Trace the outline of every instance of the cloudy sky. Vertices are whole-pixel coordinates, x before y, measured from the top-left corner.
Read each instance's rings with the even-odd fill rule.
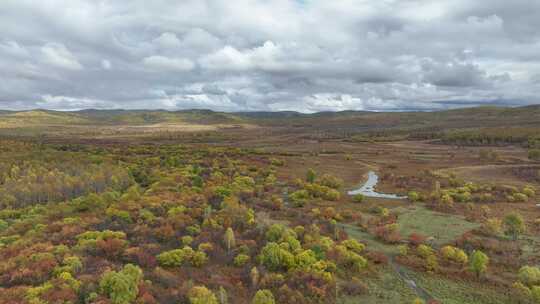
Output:
[[[540,1],[534,0],[278,0],[125,0],[0,0],[0,108],[10,110],[37,108],[68,110],[87,108],[156,108],[167,109],[206,108],[223,111],[294,110],[304,112],[331,110],[430,110],[486,104],[519,105],[540,103]]]

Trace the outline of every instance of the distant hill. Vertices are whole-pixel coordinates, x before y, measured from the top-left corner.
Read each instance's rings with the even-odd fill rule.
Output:
[[[239,116],[227,113],[215,112],[208,110],[190,110],[176,111],[154,110],[102,110],[89,109],[85,110],[71,112],[44,110],[18,111],[0,111],[0,125],[8,125],[12,126],[23,125],[90,125],[95,124],[120,125],[140,125],[164,123],[217,124],[231,124],[242,123],[243,119]]]
[[[312,128],[318,130],[338,130],[354,132],[377,129],[381,130],[392,129],[419,130],[443,130],[451,128],[496,127],[514,127],[518,126],[533,127],[540,127],[540,105],[511,108],[507,107],[479,107],[430,112],[379,112],[357,111],[325,112],[306,114],[292,111],[274,112],[245,112],[229,113],[206,110],[186,110],[176,111],[154,110],[100,110],[92,109],[70,112],[43,110],[19,111],[0,111],[0,126],[39,125],[140,125],[165,124],[200,124],[209,125],[246,123],[266,126],[304,128]]]
[[[21,125],[51,125],[82,124],[91,123],[88,119],[78,113],[72,112],[64,112],[44,110],[30,110],[30,111],[8,112],[10,111],[0,112],[0,125],[10,125],[14,126]]]
[[[114,124],[145,124],[168,123],[186,123],[209,124],[224,124],[237,123],[242,122],[240,118],[232,114],[211,111],[209,110],[186,110],[176,111],[154,110],[95,110],[84,110],[75,112],[91,120]]]

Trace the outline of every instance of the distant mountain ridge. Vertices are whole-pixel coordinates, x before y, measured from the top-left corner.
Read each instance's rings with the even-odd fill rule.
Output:
[[[162,110],[135,110],[113,109],[109,110],[89,109],[74,111],[58,111],[41,109],[22,111],[0,111],[0,126],[11,125],[138,125],[165,124],[197,124],[220,125],[249,124],[284,127],[291,126],[299,127],[303,126],[327,129],[341,129],[373,127],[386,128],[400,127],[417,129],[428,128],[450,128],[518,126],[540,126],[540,105],[531,105],[520,107],[508,107],[488,106],[427,112],[414,111],[410,112],[381,112],[359,111],[320,112],[307,114],[293,111],[271,112],[221,112],[203,109],[196,109],[172,111]]]

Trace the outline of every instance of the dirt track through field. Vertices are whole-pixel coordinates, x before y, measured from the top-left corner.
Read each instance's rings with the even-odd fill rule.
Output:
[[[389,263],[392,268],[404,282],[408,286],[421,298],[427,303],[428,303],[433,300],[435,300],[433,296],[426,290],[421,287],[412,279],[406,274],[404,270],[405,268],[404,267],[399,265],[394,262],[394,258],[393,256],[389,256]]]

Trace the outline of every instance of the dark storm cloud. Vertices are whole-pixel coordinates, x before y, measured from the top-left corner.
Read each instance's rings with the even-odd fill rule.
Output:
[[[208,108],[227,111],[264,110],[296,110],[305,112],[352,109],[381,110],[438,109],[481,104],[501,104],[516,105],[534,103],[540,93],[540,1],[460,0],[326,1],[252,0],[222,1],[214,0],[158,1],[28,0],[3,0],[0,7],[0,108],[10,109],[41,108],[61,109],[98,108]]]

